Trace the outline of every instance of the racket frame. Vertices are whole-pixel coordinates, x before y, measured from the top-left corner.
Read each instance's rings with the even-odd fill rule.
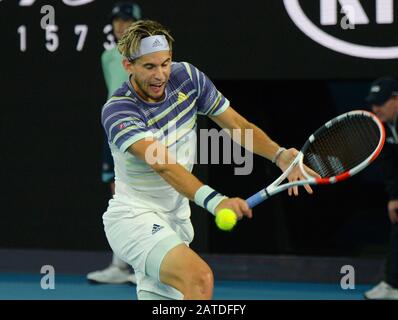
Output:
[[[283,191],[295,186],[312,185],[320,185],[331,184],[345,180],[361,171],[378,157],[383,147],[385,139],[385,130],[383,125],[379,118],[374,114],[365,110],[353,110],[338,116],[324,124],[309,137],[301,149],[296,157],[286,170],[273,182],[267,187],[261,190],[246,200],[250,208],[252,208],[275,194]],[[351,116],[356,114],[368,116],[374,120],[380,131],[380,138],[377,146],[375,149],[366,159],[356,166],[348,171],[332,177],[322,178],[317,178],[313,177],[305,171],[303,161],[305,151],[321,132],[331,127],[344,118]],[[306,180],[299,180],[281,184],[288,176],[297,165],[298,165]]]

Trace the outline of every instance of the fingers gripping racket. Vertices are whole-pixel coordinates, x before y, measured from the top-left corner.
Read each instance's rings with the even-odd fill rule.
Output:
[[[303,146],[295,159],[283,174],[267,187],[261,190],[246,200],[250,208],[252,208],[272,196],[293,186],[331,184],[344,180],[356,174],[368,166],[371,162],[377,158],[384,144],[385,138],[385,133],[383,125],[379,119],[372,113],[362,110],[354,110],[336,117],[325,124],[313,133]],[[281,184],[289,175],[297,165],[306,179]],[[304,169],[304,165],[317,172],[322,178],[315,178],[308,174]]]

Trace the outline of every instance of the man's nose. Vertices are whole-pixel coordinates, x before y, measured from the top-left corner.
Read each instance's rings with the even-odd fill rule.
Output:
[[[164,78],[164,70],[160,67],[159,67],[155,69],[155,73],[154,75],[156,79],[160,79],[160,80]]]

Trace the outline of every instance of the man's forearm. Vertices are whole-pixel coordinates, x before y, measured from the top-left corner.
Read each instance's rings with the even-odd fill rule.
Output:
[[[275,142],[262,130],[258,127],[252,123],[247,122],[238,129],[240,131],[236,131],[236,133],[232,133],[233,140],[252,152],[268,159],[271,160],[273,159],[276,153],[280,146]]]
[[[275,142],[262,130],[255,125],[251,123],[250,124],[251,128],[248,128],[253,130],[253,148],[254,153],[264,157],[270,160],[272,160],[274,157],[279,148],[279,145]]]
[[[196,177],[176,161],[169,153],[167,148],[156,140],[147,139],[143,139],[138,141],[129,147],[128,151],[135,156],[144,161],[168,183],[178,192],[191,200],[194,200],[196,191],[203,185]]]
[[[153,167],[156,172],[168,183],[178,192],[193,201],[195,196],[196,191],[203,185],[194,175],[187,170],[181,165],[177,163],[178,164],[167,164]]]
[[[207,185],[205,185],[201,182],[192,174],[179,164],[167,164],[160,166],[153,166],[154,170],[168,183],[177,191],[184,196],[193,201],[198,205],[207,210],[214,215],[216,214],[216,209],[221,202],[227,198]],[[240,207],[236,209],[242,210]]]

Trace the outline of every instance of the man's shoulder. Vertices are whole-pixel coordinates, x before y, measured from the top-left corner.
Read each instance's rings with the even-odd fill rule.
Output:
[[[115,110],[115,108],[119,110],[120,112],[120,107],[127,110],[139,110],[138,105],[138,100],[135,96],[131,94],[131,91],[126,82],[119,88],[118,88],[106,102],[103,107],[103,110],[107,109],[110,110]]]
[[[173,61],[172,64],[172,72],[179,72],[183,71],[188,72],[192,72],[192,71],[197,68],[190,63],[185,61],[177,62]]]
[[[181,82],[185,81],[188,79],[193,80],[193,76],[192,76],[195,71],[196,68],[191,64],[187,62],[174,62],[172,63],[171,74],[171,78],[172,80]]]

